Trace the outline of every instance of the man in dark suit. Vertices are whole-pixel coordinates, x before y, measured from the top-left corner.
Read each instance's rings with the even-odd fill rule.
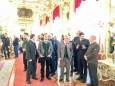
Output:
[[[48,80],[52,80],[51,79],[49,75],[50,70],[49,72],[50,68],[50,65],[52,56],[53,48],[52,44],[49,40],[48,42],[48,35],[46,32],[44,35],[44,39],[42,42],[41,40],[38,46],[38,51],[41,61],[40,60],[41,66],[41,81],[40,79],[41,83],[44,79],[44,73],[45,61],[46,63],[46,77]]]
[[[30,77],[32,73],[32,79],[37,80],[39,79],[36,77],[36,50],[35,39],[35,35],[33,34],[30,35],[30,40],[27,42],[26,47],[26,58],[28,62],[27,68],[26,81],[28,84],[31,84]]]
[[[98,59],[97,58],[100,48],[98,43],[96,43],[96,38],[93,34],[90,38],[90,43],[91,43],[87,51],[84,56],[84,57],[87,61],[88,65],[89,73],[91,81],[91,84],[86,86],[98,86],[98,80],[97,73]]]
[[[69,42],[71,42],[72,43],[73,53],[71,61],[71,72],[70,76],[73,76],[73,72],[77,70],[74,69],[74,63],[76,51],[75,43],[72,41],[72,38],[70,34],[69,36]],[[76,62],[76,61],[75,60],[75,62]]]
[[[4,37],[2,37],[3,47],[2,45],[3,48],[5,59],[7,58],[7,55],[9,60],[10,58],[10,51],[9,53],[10,45],[10,41],[7,33],[6,32]],[[6,56],[6,52],[7,50],[7,54]]]
[[[18,56],[18,51],[19,45],[19,41],[18,36],[17,38],[15,34],[14,36],[13,44],[14,48],[15,57],[17,60]]]
[[[75,50],[73,51],[74,55],[74,72],[76,72],[76,70],[78,74],[78,61],[77,58],[78,60],[77,55],[77,51]],[[73,40],[74,44],[74,46],[79,38],[79,35],[80,31],[77,31],[76,35]]]
[[[48,38],[49,36],[49,40],[52,44],[53,48],[52,57],[50,65],[51,70],[50,75],[51,76],[55,75],[55,73],[57,69],[58,55],[58,45],[59,43],[57,39],[56,40],[56,36],[54,39],[53,34],[52,32],[51,34],[49,34]]]
[[[81,80],[82,83],[85,83],[86,82],[87,72],[87,62],[84,58],[84,55],[90,44],[88,40],[84,38],[84,34],[82,31],[79,35],[80,38],[78,39],[76,43],[77,56],[78,60],[77,58],[78,62],[78,71],[80,75],[77,79],[77,80]]]
[[[28,41],[28,35],[29,37],[28,33],[24,33],[24,37],[22,46],[23,52],[23,58],[24,70],[25,72],[27,69],[27,65],[26,52],[26,45]]]

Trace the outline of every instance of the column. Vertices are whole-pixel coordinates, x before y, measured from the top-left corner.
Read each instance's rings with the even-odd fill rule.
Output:
[[[106,4],[107,2],[107,7],[106,5],[107,9],[107,13],[109,18],[107,19],[107,32],[106,45],[106,58],[109,57],[110,57],[110,52],[109,54],[110,48],[110,34],[111,36],[110,31],[110,26],[108,22],[111,21],[108,19],[110,18],[111,10],[111,0],[107,0]]]

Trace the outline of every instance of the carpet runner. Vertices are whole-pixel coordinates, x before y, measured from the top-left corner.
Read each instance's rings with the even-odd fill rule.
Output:
[[[26,72],[22,71],[24,70],[23,61],[23,59],[22,54],[18,56],[20,57],[18,58],[16,63],[15,66],[15,73],[14,82],[13,86],[57,86],[56,83],[55,84],[53,77],[52,80],[48,80],[45,78],[43,82],[40,82],[40,78],[41,80],[40,75],[40,71],[41,67],[40,64],[37,63],[37,69],[36,74],[38,78],[38,80],[29,79],[31,80],[31,84],[30,85],[26,83]]]
[[[0,63],[0,86],[7,86],[9,81],[11,72],[14,64],[15,60],[1,60]]]

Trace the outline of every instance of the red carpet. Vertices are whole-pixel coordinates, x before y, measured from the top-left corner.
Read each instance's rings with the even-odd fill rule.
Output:
[[[40,64],[37,64],[37,73],[36,74],[38,78],[38,80],[35,80],[31,79],[31,83],[32,82],[30,85],[26,83],[26,72],[22,71],[24,70],[23,61],[23,59],[22,54],[18,56],[20,57],[17,59],[17,60],[15,68],[16,68],[15,71],[14,83],[13,86],[56,86],[56,85],[51,79],[50,81],[45,78],[43,82],[40,82],[40,68],[41,68]]]

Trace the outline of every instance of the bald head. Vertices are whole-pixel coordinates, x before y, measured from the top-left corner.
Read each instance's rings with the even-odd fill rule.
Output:
[[[91,35],[90,38],[90,42],[92,43],[96,41],[96,36],[95,35]]]

